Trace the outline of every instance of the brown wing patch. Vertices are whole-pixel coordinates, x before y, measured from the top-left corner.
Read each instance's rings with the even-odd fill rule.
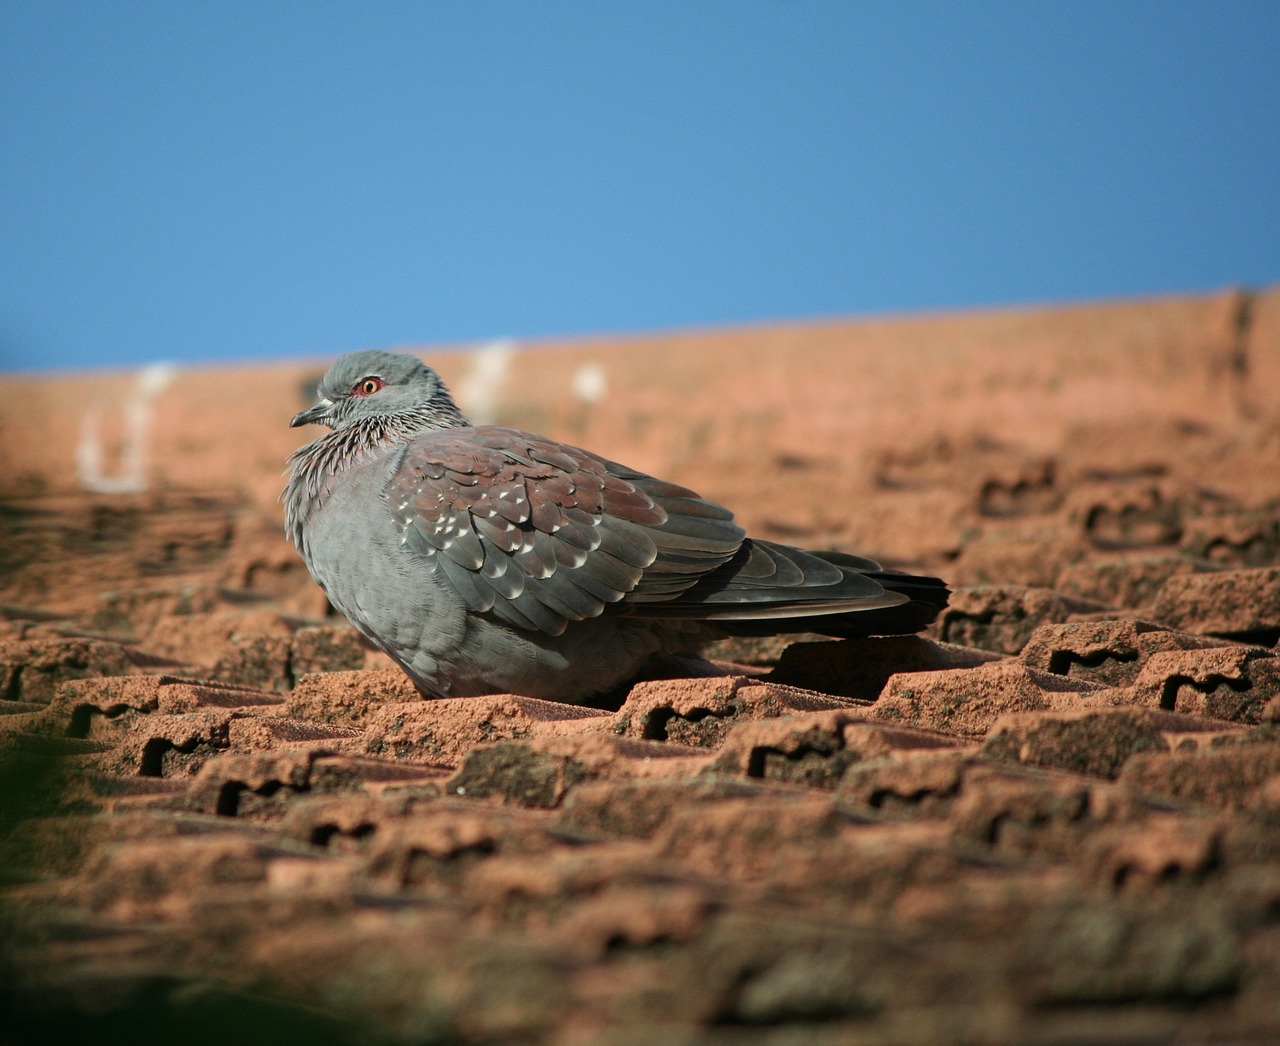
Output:
[[[585,451],[541,437],[498,427],[465,427],[425,434],[406,447],[385,492],[404,543],[432,560],[471,610],[495,615],[515,626],[560,635],[569,621],[598,616],[609,606],[630,599],[671,599],[732,556],[743,538],[730,513],[689,491],[618,466]]]

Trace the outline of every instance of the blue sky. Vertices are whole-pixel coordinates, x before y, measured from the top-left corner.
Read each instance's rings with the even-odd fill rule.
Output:
[[[328,355],[356,347],[439,343],[1128,296],[1280,281],[1280,4],[1275,2],[897,2],[790,0],[391,3],[8,0],[0,15],[0,370],[118,367],[159,359],[204,361]]]

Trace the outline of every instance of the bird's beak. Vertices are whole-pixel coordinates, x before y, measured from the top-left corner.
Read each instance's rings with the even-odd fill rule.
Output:
[[[313,423],[327,423],[329,411],[333,404],[331,400],[323,399],[315,405],[295,415],[290,423],[290,427],[298,427]]]

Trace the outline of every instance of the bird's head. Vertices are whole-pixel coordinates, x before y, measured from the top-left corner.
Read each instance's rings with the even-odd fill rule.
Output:
[[[365,423],[414,428],[441,428],[467,423],[437,373],[413,356],[377,350],[362,350],[342,356],[331,367],[319,385],[317,404],[295,415],[290,424],[294,427],[312,423],[321,423],[337,431]]]

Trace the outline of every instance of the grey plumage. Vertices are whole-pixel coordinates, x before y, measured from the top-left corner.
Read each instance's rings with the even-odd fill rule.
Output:
[[[319,404],[295,416],[292,426],[322,422],[333,430],[292,454],[284,499],[288,534],[330,600],[368,639],[398,662],[422,692],[435,697],[510,692],[565,701],[587,701],[632,677],[653,655],[695,652],[709,637],[809,630],[837,636],[910,633],[925,627],[946,603],[948,589],[935,579],[884,571],[871,560],[836,552],[810,552],[747,537],[728,511],[688,490],[545,437],[500,427],[470,425],[435,372],[411,356],[368,350],[340,357],[321,382]]]

